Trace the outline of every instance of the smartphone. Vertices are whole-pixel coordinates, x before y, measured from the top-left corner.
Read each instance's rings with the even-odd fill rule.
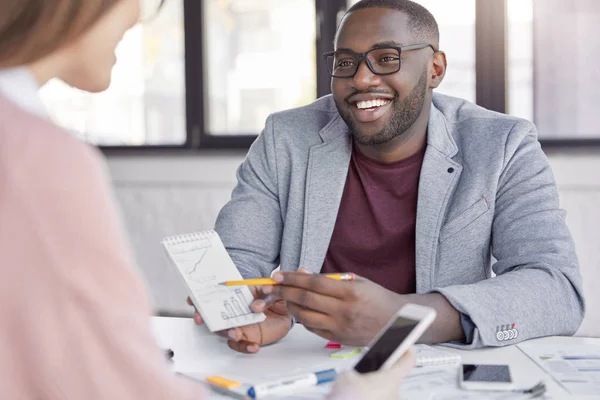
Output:
[[[435,319],[436,315],[436,311],[432,308],[413,304],[407,304],[400,309],[370,343],[367,351],[361,358],[353,368],[359,373],[365,373],[388,368],[392,366],[422,335]]]
[[[512,390],[514,387],[510,372],[509,365],[494,365],[472,364],[463,364],[459,371],[459,383],[460,387],[466,390]]]

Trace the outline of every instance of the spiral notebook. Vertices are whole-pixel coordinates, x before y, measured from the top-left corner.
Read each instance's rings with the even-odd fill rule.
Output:
[[[171,262],[187,287],[189,292],[190,298],[211,332],[219,331],[235,327],[242,326],[264,321],[266,317],[263,313],[255,313],[250,310],[250,305],[254,297],[247,286],[234,287],[220,286],[220,282],[243,279],[226,250],[217,232],[213,231],[200,232],[168,237],[161,242]]]
[[[416,366],[420,367],[427,366],[458,364],[461,362],[461,358],[458,354],[448,351],[442,350],[423,344],[418,344],[414,346],[416,358]]]

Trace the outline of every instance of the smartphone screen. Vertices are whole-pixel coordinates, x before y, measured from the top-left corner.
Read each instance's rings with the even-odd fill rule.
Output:
[[[398,317],[394,322],[372,346],[354,368],[358,373],[365,373],[378,370],[384,364],[387,359],[398,347],[402,342],[419,323],[419,321],[402,317]]]
[[[462,366],[463,370],[463,381],[468,382],[492,382],[511,383],[511,378],[508,365],[485,365],[465,364]]]

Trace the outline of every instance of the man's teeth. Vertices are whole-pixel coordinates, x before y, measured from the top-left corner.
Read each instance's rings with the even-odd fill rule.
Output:
[[[361,109],[365,109],[375,107],[380,107],[389,103],[389,100],[377,99],[373,100],[365,101],[360,101],[356,103],[357,108]]]

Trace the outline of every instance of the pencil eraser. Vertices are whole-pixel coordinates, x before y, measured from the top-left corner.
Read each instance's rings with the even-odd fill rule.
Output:
[[[235,381],[219,376],[211,376],[206,378],[206,381],[214,385],[224,388],[229,389],[238,387],[242,386],[242,383]]]
[[[333,342],[328,342],[325,347],[327,348],[336,349],[340,349],[342,347],[341,344]]]
[[[346,348],[331,354],[330,357],[333,358],[342,359],[346,359],[361,353],[361,349],[360,347],[358,348]]]

